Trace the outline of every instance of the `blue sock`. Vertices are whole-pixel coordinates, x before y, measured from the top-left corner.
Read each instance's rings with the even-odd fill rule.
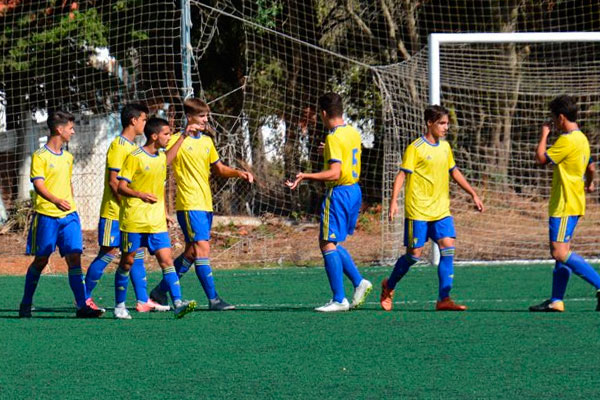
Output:
[[[388,279],[387,286],[390,290],[395,289],[396,285],[408,271],[410,267],[419,261],[419,258],[413,256],[408,253],[398,259],[395,265],[393,270]]]
[[[72,291],[75,297],[76,303],[78,308],[83,308],[86,304],[86,293],[85,280],[80,266],[75,266],[71,268],[70,267],[68,272],[69,282]]]
[[[342,263],[343,269],[344,274],[351,280],[354,287],[357,287],[363,279],[352,258],[348,251],[342,246],[338,244],[337,250]]]
[[[174,266],[170,267],[166,267],[163,271],[163,280],[167,283],[168,287],[168,291],[171,295],[173,303],[182,298],[180,283]]]
[[[215,299],[217,297],[217,293],[215,287],[214,281],[210,265],[210,260],[207,258],[195,258],[195,271],[198,278],[201,284],[208,299],[211,300]]]
[[[122,270],[120,266],[115,273],[115,304],[118,305],[126,301],[128,284],[129,280],[129,271]]]
[[[99,281],[102,276],[105,269],[114,259],[115,255],[108,253],[99,253],[90,265],[88,269],[85,277],[86,293],[86,298],[92,298],[92,292],[97,285]]]
[[[561,262],[557,261],[555,264],[555,267],[553,271],[552,292],[551,301],[563,300],[571,273],[571,269]]]
[[[325,268],[333,295],[333,300],[341,303],[345,297],[343,282],[343,268],[341,259],[337,250],[330,250],[323,253]]]
[[[33,296],[38,284],[41,272],[34,267],[30,266],[27,271],[25,279],[25,284],[23,297],[21,302],[22,304],[31,305],[32,303]]]
[[[130,276],[137,300],[144,303],[148,301],[147,284],[146,272],[144,264],[144,250],[141,249],[136,252],[133,265],[130,272]]]
[[[439,296],[438,300],[442,300],[448,297],[452,288],[453,278],[454,276],[453,263],[455,251],[455,247],[447,247],[440,250],[440,262],[438,267],[439,289]]]
[[[594,286],[597,290],[600,289],[600,275],[580,256],[576,253],[570,251],[564,263],[576,274],[589,283]]]
[[[191,266],[194,262],[193,260],[189,260],[185,258],[183,252],[180,256],[175,259],[174,265],[177,275],[179,279],[189,270]],[[165,293],[169,292],[169,287],[167,282],[163,279],[160,284],[161,291]]]

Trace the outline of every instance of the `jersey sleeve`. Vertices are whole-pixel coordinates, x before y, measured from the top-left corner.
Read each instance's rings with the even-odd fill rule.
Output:
[[[209,160],[210,164],[214,164],[220,160],[220,158],[213,141],[211,138],[210,143],[209,156]]]
[[[456,165],[452,150],[449,144],[447,144],[448,148],[448,171],[450,172],[456,168]]]
[[[108,170],[113,171],[119,172],[121,170],[124,160],[127,155],[127,151],[124,146],[119,146],[117,140],[111,144],[107,153],[106,166]]]
[[[413,173],[417,162],[417,152],[416,147],[410,144],[406,149],[402,158],[402,161],[400,165],[400,169],[408,173]]]
[[[180,132],[176,134],[172,135],[168,142],[166,147],[165,150],[166,151],[170,150],[181,136]]]
[[[126,181],[130,183],[132,182],[133,178],[137,165],[137,158],[130,154],[126,157],[122,167],[117,178],[117,179]]]
[[[31,164],[30,177],[30,181],[32,182],[37,179],[45,179],[46,174],[45,167],[46,163],[39,155],[36,151],[32,156]]]
[[[561,135],[556,141],[546,152],[546,156],[552,164],[558,164],[564,160],[566,156],[570,153],[571,149],[570,143],[565,136]]]
[[[342,148],[337,138],[334,135],[330,134],[326,137],[324,152],[324,157],[325,161],[329,164],[337,162],[341,163],[343,155],[342,152]]]

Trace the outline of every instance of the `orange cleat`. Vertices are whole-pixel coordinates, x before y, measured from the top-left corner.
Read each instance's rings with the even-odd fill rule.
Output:
[[[380,303],[383,310],[387,311],[391,311],[393,307],[393,302],[394,290],[389,289],[387,286],[388,279],[387,278],[382,281],[381,286],[382,291],[381,292],[380,299]]]
[[[467,307],[463,305],[457,304],[449,297],[437,301],[436,304],[436,311],[464,311],[468,308]]]
[[[93,299],[94,298],[90,298],[86,299],[86,305],[91,309],[97,311],[106,312],[106,310],[96,305]]]
[[[145,303],[141,302],[138,301],[136,305],[136,311],[141,313],[150,312],[163,312],[168,311],[170,310],[170,306],[166,305],[167,306],[164,306],[155,302],[151,299],[147,299],[149,300]]]

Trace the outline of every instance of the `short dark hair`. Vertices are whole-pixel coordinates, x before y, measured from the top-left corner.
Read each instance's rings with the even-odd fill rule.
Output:
[[[184,111],[186,115],[197,115],[203,113],[207,113],[211,111],[207,103],[199,99],[195,98],[191,98],[184,101]]]
[[[424,119],[426,123],[429,122],[435,123],[444,116],[449,115],[449,110],[442,106],[438,105],[431,105],[425,108],[424,115]]]
[[[148,119],[144,128],[144,134],[147,140],[150,140],[151,135],[153,134],[157,134],[161,131],[164,126],[169,126],[169,123],[165,120],[161,118],[158,118],[155,117]]]
[[[149,109],[144,105],[136,103],[131,103],[126,105],[125,105],[121,112],[121,122],[123,129],[130,125],[133,118],[139,118],[142,113],[149,114]]]
[[[74,122],[75,118],[73,114],[62,110],[55,110],[49,112],[47,121],[47,125],[51,133],[55,135],[57,126],[62,126],[68,124],[68,122]]]
[[[577,120],[578,108],[577,103],[574,97],[565,94],[559,96],[555,98],[550,102],[549,107],[553,115],[557,118],[561,113],[571,122],[576,122]]]
[[[343,102],[341,97],[338,93],[330,92],[321,96],[318,101],[321,110],[325,111],[329,117],[339,117],[343,116]]]

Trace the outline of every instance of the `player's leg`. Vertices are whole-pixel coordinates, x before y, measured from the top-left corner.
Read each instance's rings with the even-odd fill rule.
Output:
[[[380,305],[384,310],[389,311],[393,308],[393,298],[396,285],[406,274],[409,270],[411,266],[418,262],[422,254],[423,247],[427,239],[427,221],[422,221],[414,220],[406,218],[404,226],[404,244],[406,247],[406,253],[397,260],[393,269],[389,277],[383,280],[381,284]]]
[[[216,290],[209,257],[210,253],[210,244],[208,240],[200,240],[193,243],[195,272],[207,297],[209,304],[209,310],[216,311],[226,311],[235,309],[235,306],[231,305],[220,298]]]
[[[173,265],[173,260],[168,233],[164,232],[165,233],[153,234],[149,241],[149,248],[150,252],[155,254],[163,273],[163,279],[167,282],[173,303],[175,318],[181,318],[195,309],[196,303],[194,300],[186,301],[182,299],[181,289],[178,276]]]
[[[86,297],[88,304],[92,307],[96,306],[92,298],[92,293],[100,280],[106,267],[113,261],[117,254],[117,250],[120,240],[119,221],[100,217],[98,225],[98,243],[100,247],[99,252],[88,268],[85,278],[86,290]]]
[[[438,244],[440,251],[440,261],[438,267],[438,278],[439,282],[438,297],[436,304],[436,310],[441,311],[463,311],[467,309],[467,306],[456,304],[450,297],[450,292],[452,288],[454,276],[455,239],[456,235],[453,221],[453,217],[449,216],[429,224],[428,236],[432,238]]]
[[[553,271],[552,290],[551,299],[550,297],[551,302],[558,301],[563,301],[567,286],[569,280],[572,272],[570,268],[563,263],[556,260],[555,265]]]
[[[41,274],[48,262],[49,256],[35,256],[26,273],[23,297],[22,298],[19,309],[19,318],[30,318],[33,300],[33,296],[37,287],[39,280]]]
[[[147,245],[144,234],[127,232],[121,231],[121,257],[118,268],[115,272],[114,284],[115,290],[115,300],[114,317],[118,319],[132,319],[128,311],[125,304],[127,296],[127,292],[129,281],[129,277],[131,269],[135,260],[135,254],[143,245]]]

